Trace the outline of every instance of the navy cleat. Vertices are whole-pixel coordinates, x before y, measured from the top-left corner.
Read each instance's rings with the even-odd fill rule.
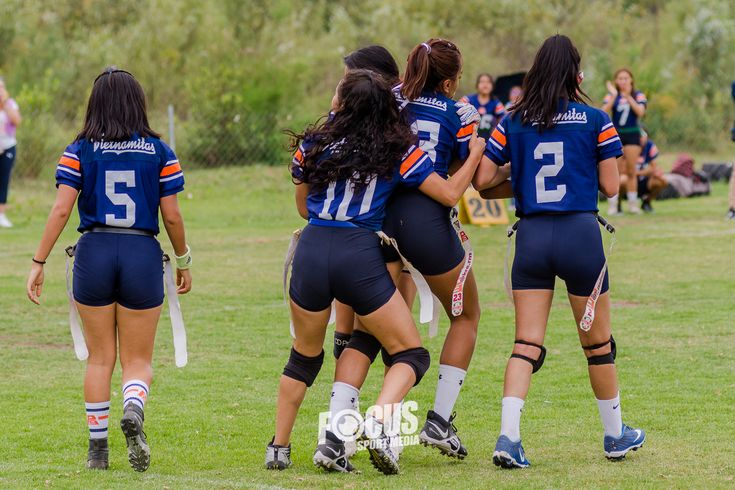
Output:
[[[330,431],[326,431],[326,435],[324,443],[318,444],[313,457],[313,462],[315,466],[322,468],[328,471],[341,472],[353,472],[354,468],[348,458],[345,443]]]
[[[89,444],[87,466],[88,469],[92,469],[107,470],[109,466],[108,459],[109,452],[108,445],[108,438],[102,439],[90,439]]]
[[[619,438],[615,438],[606,435],[604,438],[604,452],[606,457],[611,460],[622,460],[630,450],[635,451],[644,444],[646,435],[644,431],[640,429],[634,429],[623,424],[622,433]]]
[[[444,420],[440,415],[436,414],[433,410],[429,410],[427,414],[427,419],[423,428],[419,436],[420,443],[425,446],[437,448],[443,454],[450,457],[455,457],[459,459],[464,459],[468,454],[467,450],[462,444],[457,434],[457,430],[453,423],[457,413],[452,415],[448,421]]]
[[[520,440],[516,442],[511,441],[508,437],[501,435],[498,440],[493,455],[493,463],[497,466],[507,469],[520,468],[525,468],[530,466],[530,462],[526,459],[524,451]]]
[[[292,462],[290,457],[291,449],[291,445],[283,446],[273,444],[274,437],[266,447],[265,468],[271,470],[284,470],[291,466]]]

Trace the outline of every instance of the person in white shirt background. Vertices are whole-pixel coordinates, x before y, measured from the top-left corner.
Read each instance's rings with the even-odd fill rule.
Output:
[[[11,174],[16,155],[16,128],[20,124],[21,120],[18,104],[10,96],[5,85],[4,81],[0,76],[0,228],[11,228],[12,224],[6,215],[7,200]]]

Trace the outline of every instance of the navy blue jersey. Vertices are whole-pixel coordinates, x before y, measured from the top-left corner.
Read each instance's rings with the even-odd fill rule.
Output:
[[[454,160],[464,161],[469,155],[469,143],[473,130],[472,124],[463,125],[457,113],[457,102],[441,94],[433,92],[423,92],[417,99],[410,101],[403,98],[398,91],[400,87],[394,89],[401,109],[408,112],[409,119],[412,123],[412,129],[418,135],[420,148],[427,153],[434,164],[434,170],[444,178],[448,178],[448,170]]]
[[[659,153],[658,149],[654,142],[650,139],[648,139],[646,144],[643,148],[637,165],[637,170],[643,170],[650,166],[651,162],[652,162],[658,157]]]
[[[348,226],[352,225],[377,231],[382,229],[387,201],[396,186],[401,185],[416,188],[433,172],[432,162],[426,153],[413,144],[401,161],[396,164],[393,179],[373,178],[368,185],[357,191],[352,182],[345,180],[331,182],[326,188],[320,189],[310,187],[307,202],[309,219],[324,222],[334,222],[335,227],[341,224]],[[305,182],[302,165],[305,153],[309,152],[311,146],[308,141],[304,141],[292,159],[291,171],[293,178],[300,182]]]
[[[500,166],[511,161],[511,178],[518,216],[546,213],[555,213],[597,211],[598,183],[598,162],[622,155],[622,146],[616,130],[604,111],[571,101],[565,108],[562,100],[554,127],[540,132],[535,124],[522,124],[518,114],[512,113],[504,118],[495,129],[487,143],[485,155]]]
[[[633,131],[638,130],[639,126],[638,116],[632,109],[627,99],[619,94],[615,98],[612,108],[612,121],[619,132]],[[635,90],[632,95],[636,102],[645,106],[647,105],[647,98],[642,92]],[[612,98],[612,94],[608,93],[603,101],[606,105]]]
[[[57,187],[63,184],[79,190],[78,207],[80,219],[79,232],[98,226],[129,228],[159,233],[158,211],[161,198],[180,192],[184,189],[184,179],[181,167],[173,151],[163,142],[156,138],[143,138],[135,136],[131,140],[94,142],[83,139],[74,142],[67,147],[59,161],[56,172]]]
[[[478,94],[474,93],[462,98],[461,101],[470,104],[476,108],[481,117],[478,127],[478,137],[487,138],[500,120],[506,114],[506,109],[502,102],[496,98],[492,97],[484,104],[480,103]]]

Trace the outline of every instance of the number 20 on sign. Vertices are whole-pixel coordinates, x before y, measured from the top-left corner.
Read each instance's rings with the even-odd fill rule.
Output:
[[[460,218],[463,223],[470,223],[476,225],[484,226],[504,224],[508,224],[509,220],[503,200],[489,200],[483,199],[475,189],[471,187],[464,193],[461,201]]]

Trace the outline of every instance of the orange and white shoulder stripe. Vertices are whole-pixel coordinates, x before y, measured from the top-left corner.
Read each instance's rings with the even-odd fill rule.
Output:
[[[635,97],[636,102],[646,104],[647,102],[647,97],[642,92],[638,92]]]
[[[427,154],[416,145],[412,145],[407,152],[400,166],[399,171],[402,178],[407,178],[429,158]]]
[[[296,151],[294,155],[292,160],[292,164],[298,166],[302,166],[304,158],[304,150],[303,145],[299,145],[299,147]]]
[[[598,136],[598,147],[601,147],[607,145],[616,141],[620,141],[617,131],[613,125],[613,123],[609,123],[603,126]]]
[[[495,114],[498,115],[503,113],[506,112],[506,108],[502,102],[498,101],[494,109]]]
[[[178,159],[175,159],[167,161],[160,174],[159,182],[165,182],[173,180],[180,177],[183,173]]]
[[[57,170],[63,171],[75,176],[81,177],[81,167],[78,155],[68,152],[64,152],[61,157],[58,163]]]
[[[505,147],[507,143],[507,139],[505,134],[505,130],[502,124],[498,124],[491,134],[488,140],[493,146],[502,151]]]
[[[462,126],[456,134],[457,141],[461,142],[470,141],[474,128],[474,122],[464,126]]]

